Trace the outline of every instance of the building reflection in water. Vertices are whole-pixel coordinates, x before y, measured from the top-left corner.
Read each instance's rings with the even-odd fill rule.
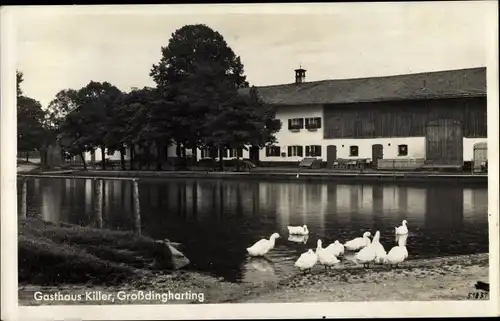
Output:
[[[63,200],[64,192],[68,180],[58,179],[53,179],[55,180],[46,181],[46,185],[42,183],[41,198],[41,215],[43,219],[50,222],[57,223],[64,221],[64,218],[61,217],[61,208],[63,204]]]
[[[486,218],[475,215],[476,212],[488,212],[488,189],[478,189],[464,188],[463,191],[463,203],[464,219],[464,223],[473,224],[485,221]]]
[[[308,225],[309,228],[322,235],[324,234],[325,226],[325,218],[328,201],[328,190],[327,186],[318,184],[280,184],[279,188],[275,197],[277,205],[277,211],[276,220],[281,231],[286,231],[288,225],[297,226]]]
[[[463,188],[446,185],[437,185],[435,186],[429,186],[427,189],[425,223],[425,227],[431,229],[446,228],[449,230],[458,229],[462,227],[463,223],[463,211],[464,197]]]

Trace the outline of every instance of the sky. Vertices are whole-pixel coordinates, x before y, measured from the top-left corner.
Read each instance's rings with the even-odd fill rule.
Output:
[[[307,70],[306,81],[391,75],[486,66],[489,36],[487,31],[493,29],[488,18],[492,12],[491,1],[470,2],[342,3],[311,5],[253,5],[123,6],[69,6],[19,7],[15,12],[17,69],[24,73],[23,91],[46,107],[60,90],[70,88],[78,89],[93,81],[107,81],[127,92],[133,87],[155,86],[149,74],[151,67],[161,58],[161,47],[167,45],[172,33],[186,24],[202,23],[221,33],[234,52],[241,57],[249,83],[257,86],[290,83],[294,81],[294,70],[300,66]]]

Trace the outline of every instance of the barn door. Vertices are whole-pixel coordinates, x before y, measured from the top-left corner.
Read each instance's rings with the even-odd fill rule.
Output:
[[[426,126],[426,162],[433,165],[446,165],[463,166],[463,138],[462,125],[460,121],[449,119],[441,119],[428,122]]]
[[[375,144],[373,145],[372,146],[372,160],[374,168],[377,168],[379,159],[383,159],[383,145],[381,144]]]
[[[331,168],[333,167],[333,163],[336,161],[337,157],[337,150],[336,145],[328,145],[327,148],[327,168]]]

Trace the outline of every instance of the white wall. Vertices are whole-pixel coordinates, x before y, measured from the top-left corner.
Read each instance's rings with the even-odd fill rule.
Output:
[[[260,153],[260,161],[300,161],[305,157],[305,146],[312,145],[322,145],[321,157],[325,162],[327,159],[327,145],[337,145],[337,158],[348,158],[353,159],[368,158],[372,158],[372,145],[377,144],[383,144],[384,159],[398,159],[425,158],[425,137],[374,138],[364,139],[324,139],[324,126],[323,109],[321,105],[311,105],[309,106],[285,106],[277,110],[276,114],[276,118],[282,121],[282,128],[276,135],[277,141],[276,146],[281,146],[281,152],[287,153],[288,147],[298,145],[303,147],[303,156],[279,157],[266,157],[264,148]],[[290,131],[288,128],[288,119],[295,118],[308,118],[311,117],[322,117],[321,123],[322,127],[316,131],[311,131],[304,128],[298,131]],[[404,156],[398,156],[398,145],[408,145],[408,155]],[[349,156],[351,145],[358,146],[358,157]]]
[[[463,158],[464,162],[467,161],[472,161],[474,156],[474,145],[478,143],[485,142],[487,142],[487,138],[464,138],[463,141]]]
[[[372,145],[377,144],[383,144],[383,159],[400,159],[425,158],[425,137],[396,137],[394,138],[380,138],[358,139],[331,139],[323,140],[322,144],[323,146],[322,151],[323,159],[326,160],[326,145],[337,145],[337,158],[347,158],[351,159],[372,158]],[[404,156],[398,156],[398,145],[408,145],[408,155]],[[358,157],[349,156],[350,150],[350,146],[358,146]]]
[[[305,145],[323,145],[323,128],[324,124],[323,115],[323,109],[322,105],[303,105],[299,106],[284,106],[278,109],[276,113],[276,119],[279,119],[282,123],[282,129],[276,134],[277,142],[275,145],[281,147],[281,153],[287,153],[288,146],[296,145],[303,146],[303,156],[285,157],[267,157],[266,154],[265,149],[261,149],[259,157],[260,161],[301,161],[305,156]],[[322,117],[322,128],[317,129],[317,131],[311,131],[304,128],[297,131],[293,132],[288,129],[288,119],[297,118],[310,118],[313,117]],[[321,158],[326,159],[326,146],[322,150],[322,154]]]
[[[106,158],[113,161],[119,161],[120,159],[120,152],[117,151],[110,155],[107,154],[107,151],[105,151],[105,158]],[[102,159],[101,154],[101,150],[100,148],[96,148],[95,152],[95,161],[99,163]],[[91,154],[90,152],[86,152],[85,151],[84,156],[86,162],[90,162],[91,160]],[[130,156],[129,150],[127,149],[125,157],[125,160],[129,160]],[[78,155],[77,157],[76,155],[75,160],[80,161],[81,159]]]

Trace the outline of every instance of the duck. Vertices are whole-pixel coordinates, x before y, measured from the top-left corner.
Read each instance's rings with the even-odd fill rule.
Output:
[[[336,257],[338,257],[344,254],[344,250],[345,250],[343,243],[342,245],[337,239],[335,242],[327,246],[325,249],[332,252]]]
[[[384,260],[384,264],[389,264],[392,268],[392,266],[396,266],[396,267],[406,259],[408,258],[408,252],[406,247],[405,244],[402,239],[400,239],[397,246],[393,247],[387,254]]]
[[[317,262],[318,260],[318,257],[316,253],[311,249],[308,250],[308,251],[300,255],[300,256],[294,265],[303,271],[309,270],[310,273],[312,268]]]
[[[395,227],[395,234],[398,235],[404,235],[408,234],[407,222],[408,221],[404,220],[402,221],[402,225],[398,227]]]
[[[375,261],[375,260],[377,256],[376,252],[376,248],[373,244],[373,243],[363,248],[357,253],[355,255],[356,261],[363,264],[364,268],[368,268],[370,263]]]
[[[344,247],[348,250],[352,251],[356,251],[361,249],[369,245],[371,242],[369,238],[371,236],[371,232],[368,231],[363,234],[363,237],[359,237],[352,240],[348,241],[344,244]]]
[[[273,233],[270,237],[269,240],[265,239],[260,240],[250,247],[247,248],[247,252],[252,256],[263,256],[269,252],[275,245],[275,240],[281,236],[277,233]]]
[[[387,254],[383,246],[380,242],[380,233],[381,232],[377,231],[374,236],[371,245],[374,249],[376,256],[374,263],[379,264],[383,264],[385,257]]]
[[[318,258],[319,263],[323,265],[324,265],[325,270],[326,272],[327,268],[339,263],[340,262],[334,254],[332,250],[328,250],[328,248],[322,248],[322,241],[318,239],[317,243],[316,254]]]
[[[290,235],[308,235],[309,233],[308,228],[307,230],[307,225],[302,225],[304,226],[289,226],[287,227]]]

